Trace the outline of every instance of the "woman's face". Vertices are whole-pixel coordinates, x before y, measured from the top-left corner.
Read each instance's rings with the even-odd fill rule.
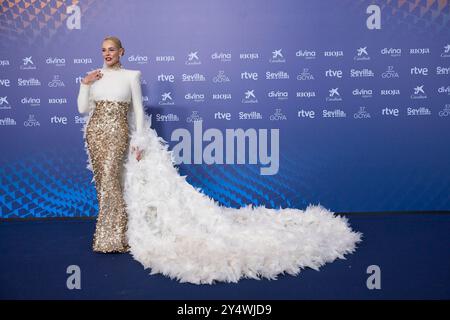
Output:
[[[120,49],[115,46],[114,42],[110,40],[107,40],[103,42],[102,49],[102,54],[104,61],[105,62],[107,66],[112,66],[119,62],[120,57],[123,49]]]

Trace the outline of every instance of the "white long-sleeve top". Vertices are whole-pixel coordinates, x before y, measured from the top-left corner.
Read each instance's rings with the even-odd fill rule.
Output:
[[[141,134],[143,132],[144,120],[144,110],[142,100],[142,95],[140,79],[141,77],[141,71],[137,70],[131,70],[122,68],[117,70],[105,68],[100,69],[104,77],[89,85],[80,83],[80,88],[77,100],[78,110],[80,114],[88,113],[95,108],[95,101],[102,100],[118,101],[127,102],[131,102],[135,116],[136,124],[136,130],[137,134]]]

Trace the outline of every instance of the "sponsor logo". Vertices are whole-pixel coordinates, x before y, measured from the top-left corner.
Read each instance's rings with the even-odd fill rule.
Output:
[[[420,68],[418,67],[414,67],[410,69],[410,74],[413,75],[422,75],[427,76],[428,74],[428,68],[424,67]]]
[[[222,53],[224,52],[218,53],[216,52],[211,55],[211,59],[214,61],[217,60],[221,62],[230,62],[231,60],[231,53]]]
[[[334,78],[342,78],[343,74],[342,70],[332,70],[330,69],[325,71],[325,77]]]
[[[29,114],[29,115],[28,119],[24,121],[23,125],[26,127],[36,127],[40,126],[40,125],[39,121],[36,120],[34,114]]]
[[[21,100],[21,104],[25,105],[36,106],[40,106],[40,98],[24,97]]]
[[[242,72],[241,75],[241,79],[244,80],[258,80],[258,73],[256,72],[251,72],[253,73],[247,72]]]
[[[186,122],[190,123],[192,122],[203,121],[203,118],[200,116],[198,111],[192,111],[190,116],[186,118]]]
[[[156,56],[155,59],[156,62],[171,62],[175,61],[175,56],[171,55],[168,55],[164,56]]]
[[[273,90],[269,92],[268,95],[269,98],[274,98],[280,100],[284,100],[288,99],[288,93],[287,91],[281,92],[283,91],[273,91]]]
[[[74,58],[73,61],[74,64],[92,64],[93,62],[91,58]]]
[[[443,86],[438,89],[438,93],[442,94],[446,94],[450,95],[450,86],[445,87]]]
[[[10,65],[10,61],[8,60],[0,60],[0,66],[3,67],[8,66]]]
[[[316,51],[300,50],[296,52],[296,57],[298,57],[306,59],[316,59]]]
[[[66,125],[67,123],[67,117],[63,116],[62,117],[56,116],[54,116],[50,118],[50,123],[55,124],[61,124]]]
[[[239,112],[238,117],[239,120],[262,120],[263,118],[261,114],[261,113],[254,111],[250,112]]]
[[[411,48],[410,50],[410,54],[413,55],[421,55],[430,54],[430,49],[428,48]]]
[[[322,110],[322,117],[325,118],[346,118],[346,113],[342,110],[338,109],[332,110],[324,110],[326,109]]]
[[[189,53],[186,61],[185,62],[186,65],[200,65],[201,63],[201,62],[198,56],[198,51],[194,51],[196,52],[191,52]]]
[[[9,87],[10,87],[10,80],[8,79],[0,79],[0,86]]]
[[[351,69],[350,71],[350,75],[352,78],[355,77],[374,77],[374,72],[370,69],[365,68],[360,70]]]
[[[381,51],[381,53],[382,55],[386,55],[392,57],[400,57],[402,52],[402,49],[398,48],[383,48]]]
[[[232,95],[228,93],[222,93],[218,94],[213,94],[212,96],[213,100],[230,100],[232,99]]]
[[[258,101],[255,95],[254,90],[254,89],[252,90],[248,90],[245,92],[244,93],[244,98],[240,101],[243,103],[258,103]]]
[[[229,120],[227,121],[231,120],[231,113],[227,112],[217,112],[215,113],[214,114],[214,119],[219,120]]]
[[[128,57],[128,61],[133,63],[142,64],[147,64],[149,59],[148,60],[148,56],[134,55],[132,55]]]
[[[231,81],[229,77],[224,74],[226,73],[222,70],[221,69],[217,75],[213,77],[213,82],[216,83],[222,83],[229,82]]]
[[[53,79],[48,83],[48,86],[51,87],[64,87],[65,85],[63,81],[59,79],[59,75],[54,75]]]
[[[11,106],[7,100],[7,96],[2,96],[4,97],[0,97],[0,110],[3,109],[11,109]]]
[[[157,76],[157,81],[160,82],[169,82],[173,83],[175,80],[175,76],[172,74],[161,74]],[[185,76],[185,74],[182,75]]]
[[[417,86],[413,89],[414,91],[412,95],[409,97],[412,99],[426,99],[427,97],[427,96],[423,88],[425,86],[423,85],[419,86]]]
[[[310,73],[308,68],[304,68],[302,72],[298,75],[297,76],[297,80],[303,81],[314,80],[314,76]]]
[[[438,113],[440,117],[449,117],[450,115],[450,104],[446,104],[443,109],[444,110],[439,111],[439,113]]]
[[[398,117],[399,115],[399,109],[397,108],[389,108],[387,107],[381,110],[381,114],[384,116],[391,116]]]
[[[161,114],[157,113],[156,116],[156,121],[161,122],[171,122],[176,121],[176,122],[180,121],[180,118],[178,116],[178,115],[172,113],[166,114]]]
[[[74,123],[77,124],[86,124],[87,122],[87,118],[89,117],[85,116],[80,116],[76,115],[74,118]]]
[[[358,111],[354,114],[354,118],[357,119],[364,119],[371,118],[370,114],[367,110],[366,112],[364,105],[363,107],[360,107]]]
[[[365,47],[361,47],[357,49],[357,53],[355,57],[354,55],[354,60],[357,61],[366,61],[370,60],[370,57],[367,51],[367,46]]]
[[[269,120],[272,121],[287,120],[287,118],[282,112],[280,108],[276,108],[274,114],[273,114],[269,116]]]
[[[275,72],[271,72],[267,71],[266,74],[266,79],[269,80],[285,80],[289,79],[289,75],[287,72],[281,71]]]
[[[311,98],[316,97],[316,95],[315,91],[306,91],[302,92],[296,92],[296,97],[299,98]]]
[[[171,95],[171,92],[165,92],[161,94],[161,98],[159,102],[157,103],[160,105],[174,105],[173,99]]]
[[[21,70],[35,70],[36,68],[33,61],[32,60],[32,56],[30,56],[22,59],[23,62],[21,66],[20,67]]]
[[[373,94],[373,91],[370,89],[355,89],[352,91],[352,95],[354,96],[358,96],[364,98],[371,98]]]
[[[272,56],[269,60],[270,63],[285,63],[286,61],[282,53],[282,49],[278,49],[273,51],[272,52]]]
[[[408,107],[407,110],[407,115],[410,116],[427,116],[431,115],[431,111],[429,108],[425,107],[420,107],[416,108]]]
[[[325,57],[342,57],[344,56],[344,52],[342,51],[325,51],[324,54]]]
[[[450,58],[450,44],[446,44],[444,47],[444,49],[440,56],[443,58]]]
[[[12,118],[6,117],[7,118],[0,119],[0,126],[4,126],[17,125],[16,121]]]
[[[307,118],[314,119],[315,117],[315,111],[313,110],[308,110],[300,109],[302,110],[298,110],[297,115],[300,118]]]
[[[205,96],[204,94],[192,93],[187,93],[184,98],[186,99],[184,100],[199,102],[204,102],[205,100]]]
[[[330,96],[326,97],[326,101],[342,101],[342,99],[338,91],[338,88],[331,88],[329,91],[329,95]]]
[[[18,86],[41,86],[41,82],[39,80],[35,78],[25,79],[19,78],[18,81]]]
[[[48,102],[50,103],[48,104],[67,104],[67,99],[65,98],[49,98]]]
[[[66,64],[65,58],[60,58],[54,57],[56,58],[49,57],[45,60],[46,62],[46,64],[54,65],[58,67],[63,66],[67,65]]]
[[[399,78],[399,74],[393,69],[393,66],[388,66],[388,70],[382,73],[381,76],[383,79],[398,78]]]
[[[398,89],[383,89],[380,91],[380,95],[384,96],[386,95],[391,96],[400,95],[400,90]]]
[[[436,69],[436,74],[439,75],[449,75],[450,73],[450,67],[442,67],[438,66]]]
[[[241,53],[239,56],[240,59],[243,60],[255,60],[259,59],[259,54],[257,53]]]

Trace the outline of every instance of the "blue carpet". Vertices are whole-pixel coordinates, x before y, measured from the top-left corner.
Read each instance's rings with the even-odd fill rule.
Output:
[[[213,285],[182,284],[161,275],[152,275],[128,254],[99,254],[91,251],[91,243],[95,224],[94,220],[8,221],[0,223],[0,299],[7,299],[263,299],[450,299],[450,214],[360,214],[348,216],[353,229],[363,232],[364,238],[357,251],[345,260],[338,260],[321,268],[320,272],[306,268],[298,276],[280,275],[278,280],[257,280],[245,279],[236,284],[221,283]],[[66,288],[67,268],[71,265],[78,265],[81,269],[81,290],[70,290]],[[371,265],[378,265],[381,270],[381,289],[369,290],[366,285],[367,269]]]

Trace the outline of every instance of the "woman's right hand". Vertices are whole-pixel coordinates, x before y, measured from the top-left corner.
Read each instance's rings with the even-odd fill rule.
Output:
[[[90,85],[91,84],[97,80],[101,79],[103,75],[100,70],[100,69],[90,72],[85,78],[83,78],[81,82],[84,84]]]

